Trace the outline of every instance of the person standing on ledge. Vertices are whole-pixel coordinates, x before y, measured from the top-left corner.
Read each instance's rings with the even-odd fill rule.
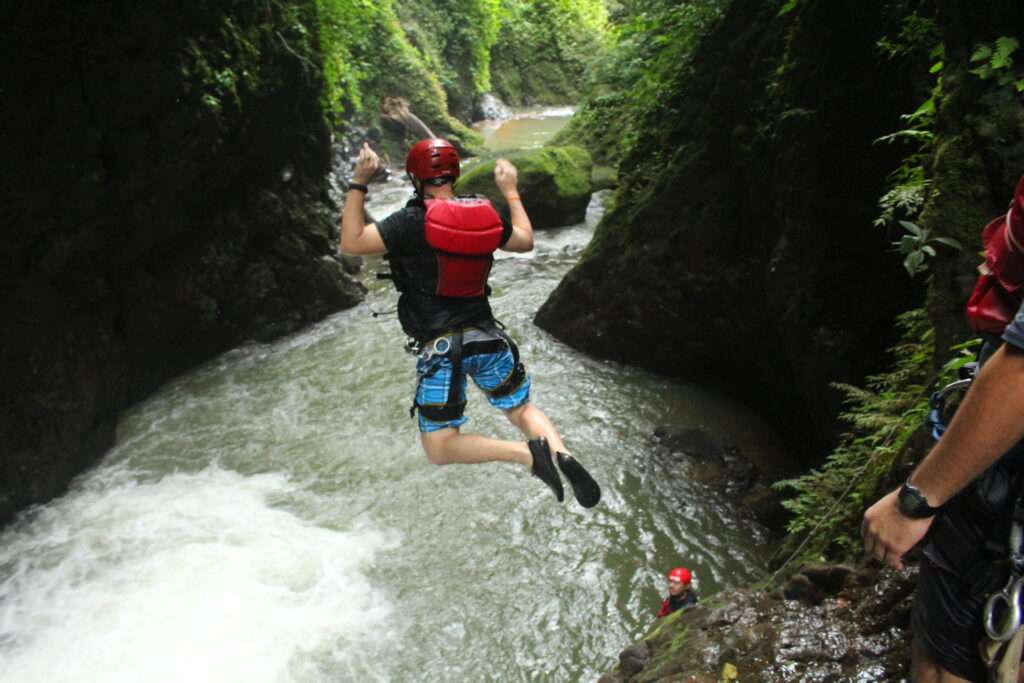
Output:
[[[407,205],[376,224],[363,221],[366,186],[381,164],[377,155],[365,142],[359,154],[348,191],[342,219],[340,251],[352,255],[385,255],[392,268],[391,276],[400,294],[397,313],[404,332],[411,338],[406,348],[416,355],[418,380],[410,415],[418,411],[421,443],[429,461],[435,465],[511,462],[529,467],[532,474],[549,486],[560,503],[565,497],[559,470],[566,476],[580,505],[591,508],[600,501],[601,488],[582,465],[568,452],[551,420],[529,399],[531,380],[519,358],[517,345],[495,320],[488,299],[487,281],[495,249],[523,253],[533,250],[533,228],[517,192],[517,168],[501,158],[494,169],[495,182],[508,204],[511,222],[502,219],[487,199],[455,197],[454,185],[461,171],[457,150],[445,139],[427,139],[417,142],[409,152],[405,166],[416,192]],[[463,433],[467,375],[528,439],[525,443]]]

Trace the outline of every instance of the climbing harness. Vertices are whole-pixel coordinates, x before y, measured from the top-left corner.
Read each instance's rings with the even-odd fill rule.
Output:
[[[956,392],[965,392],[970,386],[973,381],[978,369],[978,365],[975,361],[967,364],[960,369],[960,378],[932,393],[929,399],[929,411],[926,418],[933,439],[937,441],[941,438],[948,426],[945,414],[947,397]]]
[[[445,403],[441,404],[420,404],[415,397],[409,410],[410,418],[414,417],[417,410],[427,419],[438,422],[444,422],[460,418],[464,413],[466,401],[458,398],[464,379],[462,364],[463,358],[481,354],[496,353],[508,347],[513,357],[513,370],[498,386],[485,392],[492,398],[501,398],[512,394],[522,385],[526,377],[525,367],[520,361],[518,346],[504,330],[500,322],[492,321],[487,323],[452,331],[423,342],[411,339],[406,345],[406,350],[428,364],[436,358],[447,358],[451,365],[452,371]],[[421,375],[417,384],[417,395],[420,383],[441,369],[440,359]],[[467,334],[475,338],[474,330],[491,336],[487,338],[466,339]]]

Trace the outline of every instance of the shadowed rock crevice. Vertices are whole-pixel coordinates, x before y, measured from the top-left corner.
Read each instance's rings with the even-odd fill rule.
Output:
[[[100,457],[112,443],[119,411],[177,374],[244,341],[271,339],[361,300],[363,291],[333,255],[334,208],[327,204],[325,179],[330,161],[329,133],[321,110],[317,47],[295,18],[313,26],[312,4],[283,0],[222,6],[175,4],[155,0],[129,5],[82,5],[56,13],[39,4],[22,4],[8,20],[12,29],[3,47],[5,96],[20,104],[9,109],[4,143],[12,161],[3,168],[4,243],[0,248],[0,304],[7,315],[0,332],[0,370],[5,390],[0,401],[0,521],[22,507],[59,495],[72,476]]]
[[[849,1],[809,4],[797,22],[777,18],[777,7],[747,0],[735,2],[697,52],[692,66],[681,67],[677,86],[620,167],[622,187],[582,260],[539,311],[535,322],[568,343],[594,354],[722,388],[771,418],[795,451],[811,462],[833,441],[841,396],[828,385],[834,381],[856,382],[882,364],[884,349],[893,341],[892,318],[917,297],[897,258],[887,254],[891,237],[872,225],[887,174],[899,164],[901,151],[872,142],[901,126],[900,115],[915,108],[920,84],[881,54],[876,44],[892,20],[879,6]]]

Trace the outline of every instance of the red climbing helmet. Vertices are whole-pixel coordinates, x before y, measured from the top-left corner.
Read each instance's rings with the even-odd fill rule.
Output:
[[[414,178],[421,181],[425,181],[437,178],[444,178],[457,179],[460,173],[460,161],[457,151],[453,145],[446,140],[437,138],[429,138],[418,141],[407,154],[406,171]]]
[[[670,581],[677,581],[686,584],[690,583],[692,579],[692,574],[690,570],[684,567],[673,568],[667,575]]]

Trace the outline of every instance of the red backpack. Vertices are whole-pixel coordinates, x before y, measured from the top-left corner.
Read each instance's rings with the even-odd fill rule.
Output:
[[[493,252],[500,247],[505,229],[500,217],[487,198],[458,198],[449,200],[426,199],[425,236],[427,244],[437,252],[438,273],[436,294],[440,296],[462,298],[485,296],[487,280],[493,261]]]
[[[1014,318],[1024,297],[1024,216],[1024,176],[1022,176],[1016,188],[1014,197],[1006,214],[990,222],[984,229],[982,235],[985,257],[985,262],[979,266],[980,275],[967,304],[966,311],[969,324],[975,332],[1001,335],[1004,329]]]

